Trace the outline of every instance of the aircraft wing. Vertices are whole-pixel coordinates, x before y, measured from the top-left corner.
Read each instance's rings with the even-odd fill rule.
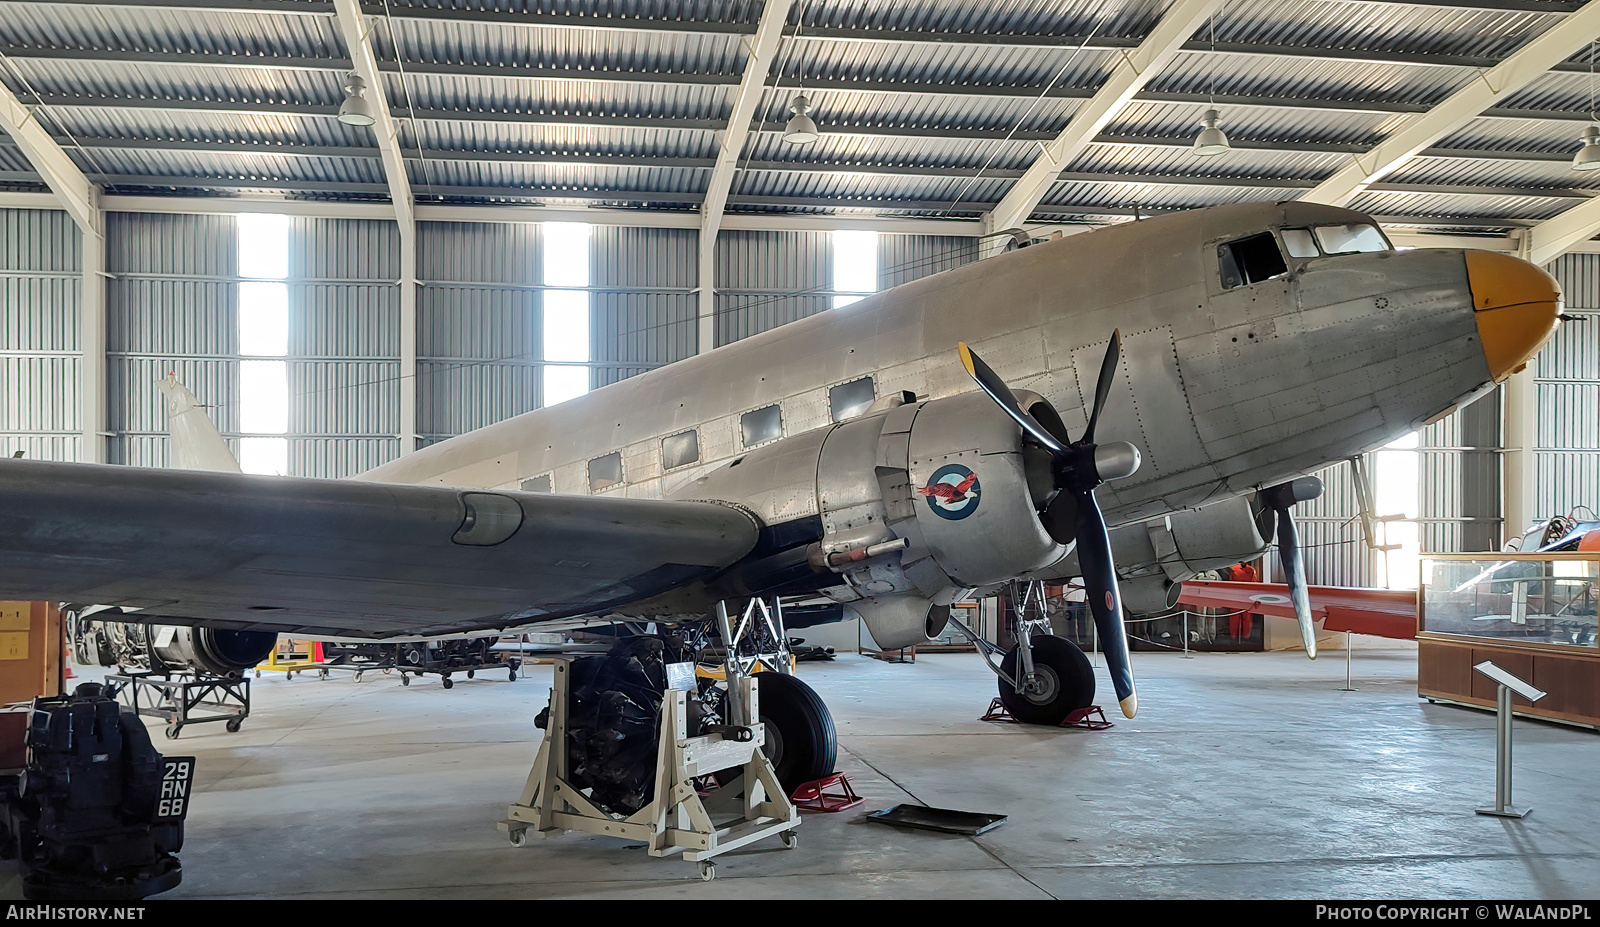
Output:
[[[754,518],[738,508],[712,503],[576,496],[2,459],[0,463],[0,599],[49,600],[143,609],[140,617],[317,636],[375,638],[455,633],[607,611],[708,577],[746,555],[757,543],[759,528]]]
[[[1308,586],[1312,618],[1320,622],[1323,631],[1341,631],[1404,640],[1415,639],[1417,615],[1416,591],[1350,587]],[[1294,619],[1295,613],[1285,584],[1189,580],[1183,582],[1178,603],[1191,606],[1230,610]]]

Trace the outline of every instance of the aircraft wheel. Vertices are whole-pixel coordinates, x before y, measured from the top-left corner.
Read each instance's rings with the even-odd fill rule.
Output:
[[[1039,681],[1039,690],[1029,693],[1019,693],[1004,679],[999,680],[999,697],[1010,714],[1020,722],[1058,726],[1072,711],[1093,705],[1095,686],[1093,669],[1086,655],[1071,641],[1053,635],[1039,635],[1032,638],[1032,659]],[[1004,656],[1001,666],[1003,671],[1015,680],[1020,670],[1020,661],[1015,648]]]
[[[834,769],[837,747],[835,726],[830,712],[814,690],[796,677],[774,673],[762,673],[760,679],[761,723],[766,726],[766,739],[763,750],[774,767],[779,783],[790,794],[800,785],[830,775]]]

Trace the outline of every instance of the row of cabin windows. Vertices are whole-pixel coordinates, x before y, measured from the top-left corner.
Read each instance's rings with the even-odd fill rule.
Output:
[[[1279,230],[1284,248],[1293,259],[1391,250],[1389,243],[1375,226],[1363,222],[1310,228],[1292,228]],[[1253,284],[1285,274],[1289,269],[1277,239],[1270,230],[1220,245],[1218,249],[1221,286],[1226,289]]]
[[[832,387],[829,391],[830,414],[833,422],[839,422],[863,413],[875,399],[873,379],[869,376]],[[742,445],[746,450],[782,437],[783,432],[781,408],[777,403],[742,414],[740,421]],[[664,437],[661,441],[662,467],[666,472],[693,464],[700,460],[697,430],[691,429]],[[589,460],[587,468],[590,493],[597,492],[624,482],[620,450]],[[551,474],[545,474],[521,482],[520,490],[530,492],[552,492]]]

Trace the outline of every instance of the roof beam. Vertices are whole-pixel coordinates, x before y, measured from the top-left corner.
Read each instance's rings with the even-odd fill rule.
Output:
[[[1025,223],[1059,173],[1073,161],[1150,80],[1154,79],[1202,23],[1224,0],[1176,0],[1150,33],[1131,54],[1125,52],[1114,62],[1112,72],[1090,100],[1079,108],[1059,135],[1045,147],[1038,158],[989,215],[990,228],[998,230],[1018,227]]]
[[[1592,199],[1587,202],[1573,207],[1527,230],[1524,237],[1527,259],[1541,265],[1549,263],[1565,253],[1591,244],[1590,240],[1600,231],[1600,199]]]
[[[702,221],[698,241],[698,353],[708,353],[715,345],[714,266],[715,245],[740,155],[750,134],[752,121],[776,62],[777,54],[793,0],[765,0],[754,39],[746,42],[747,56],[726,128],[721,134],[718,151],[701,206]]]
[[[1495,67],[1484,72],[1420,118],[1414,119],[1364,155],[1354,156],[1350,162],[1303,197],[1305,201],[1341,205],[1406,162],[1416,154],[1516,92],[1592,42],[1600,30],[1600,3],[1591,2],[1523,46]]]
[[[357,0],[334,0],[338,26],[353,64],[353,70],[364,81],[376,122],[371,127],[380,150],[389,194],[401,229],[402,241],[407,241],[414,226],[414,201],[397,135],[397,129],[369,40],[373,21],[363,13]]]
[[[33,111],[23,104],[7,86],[0,82],[0,129],[10,136],[34,170],[39,174],[80,229],[89,236],[100,236],[100,221],[97,203],[98,191],[48,131],[39,124]]]

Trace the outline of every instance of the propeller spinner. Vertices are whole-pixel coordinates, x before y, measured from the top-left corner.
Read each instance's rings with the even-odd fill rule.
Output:
[[[1132,475],[1140,464],[1140,452],[1127,442],[1094,443],[1094,432],[1115,380],[1115,370],[1120,358],[1120,332],[1114,332],[1101,366],[1096,391],[1085,432],[1077,442],[1068,442],[1060,419],[1053,409],[1041,410],[1044,423],[1022,408],[1011,388],[964,343],[958,345],[962,364],[984,392],[1035,442],[1052,454],[1051,470],[1055,493],[1041,517],[1048,534],[1061,545],[1076,543],[1089,606],[1096,623],[1119,704],[1125,717],[1134,718],[1138,704],[1127,646],[1122,607],[1108,530],[1093,491],[1103,482]]]

